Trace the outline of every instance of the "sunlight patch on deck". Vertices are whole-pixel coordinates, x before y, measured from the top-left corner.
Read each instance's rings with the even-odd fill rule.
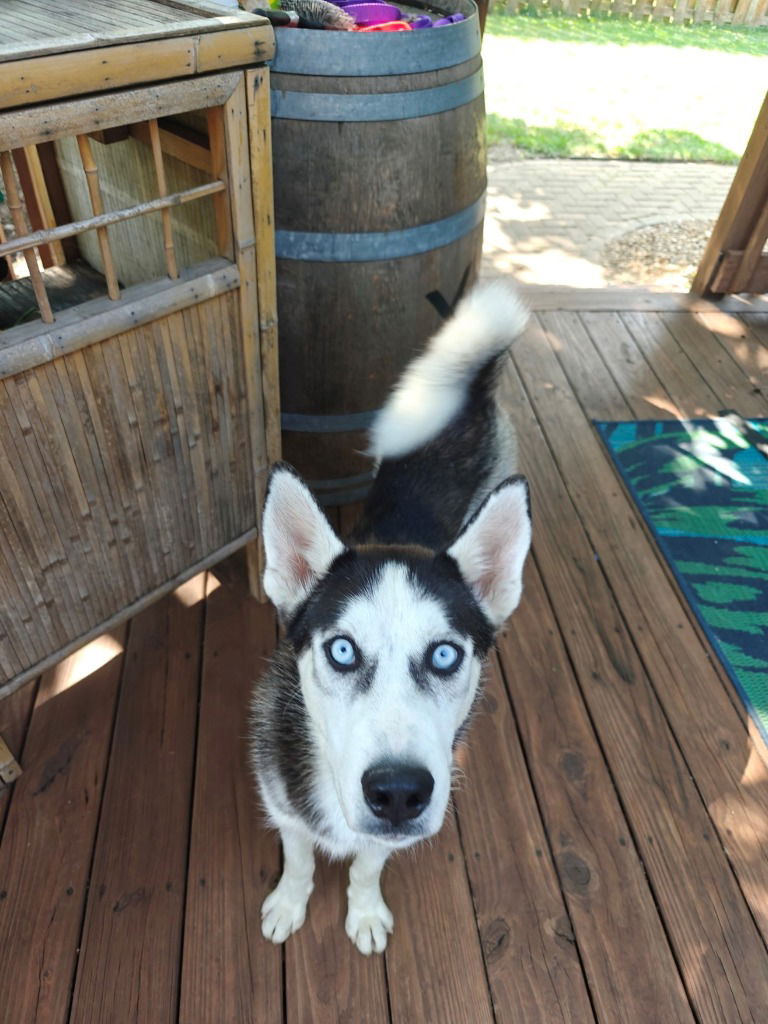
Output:
[[[91,676],[104,666],[123,653],[124,647],[114,635],[108,633],[96,638],[62,661],[42,677],[38,698],[38,704],[42,704],[65,691],[82,680]]]

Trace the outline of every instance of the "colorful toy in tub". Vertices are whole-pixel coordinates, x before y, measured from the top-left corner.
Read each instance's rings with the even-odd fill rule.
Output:
[[[303,0],[268,0],[270,7],[254,6],[260,0],[240,0],[245,9],[265,16],[276,26],[363,32],[377,32],[408,31],[443,26],[464,20],[466,15],[459,13],[446,13],[437,9],[434,14],[405,11],[385,0]]]
[[[333,2],[354,18],[357,31],[389,31],[430,28],[455,23],[465,19],[465,15],[460,13],[442,14],[434,20],[429,14],[412,14],[382,0],[333,0]]]

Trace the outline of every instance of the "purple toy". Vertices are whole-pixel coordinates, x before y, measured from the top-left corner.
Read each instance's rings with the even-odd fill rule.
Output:
[[[354,18],[356,24],[363,27],[371,25],[380,24],[401,19],[401,10],[392,4],[370,0],[370,2],[353,2],[344,4],[343,10]]]
[[[461,13],[455,13],[443,18],[441,18],[433,22],[433,27],[437,27],[455,23],[465,20],[465,15]]]

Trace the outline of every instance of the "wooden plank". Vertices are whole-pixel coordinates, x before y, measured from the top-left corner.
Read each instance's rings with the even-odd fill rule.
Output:
[[[10,152],[0,152],[0,170],[3,176],[7,207],[14,225],[16,239],[3,244],[6,248],[28,233],[28,229],[14,171],[14,165]],[[42,320],[46,323],[52,323],[54,319],[34,250],[25,249],[23,253]]]
[[[51,209],[51,224],[61,224],[72,220],[69,204],[64,188],[53,142],[39,142],[34,145],[45,183],[47,196]],[[61,241],[65,264],[73,264],[80,260],[80,253],[76,242],[73,238]],[[55,249],[60,243],[54,243]],[[0,114],[0,122],[4,116]]]
[[[0,947],[14,953],[0,957],[0,990],[11,1020],[40,1024],[62,1024],[67,1016],[91,858],[109,752],[115,706],[122,663],[121,651],[125,636],[123,630],[98,641],[45,674],[41,680],[24,750],[24,773],[16,783],[0,850]]]
[[[189,855],[179,1019],[182,1024],[220,1024],[244,1020],[256,1024],[279,1024],[282,1020],[282,951],[262,938],[260,928],[260,904],[279,873],[279,845],[266,831],[254,799],[255,787],[246,764],[245,740],[248,703],[255,677],[275,645],[276,629],[274,611],[249,600],[243,579],[231,579],[231,563],[225,563],[209,574],[200,705],[200,722]]]
[[[655,887],[666,892],[678,855],[701,864],[692,874],[688,904],[671,912],[661,903],[678,958],[690,954],[691,929],[706,927],[712,950],[720,944],[716,966],[710,974],[712,1005],[724,1007],[755,999],[754,981],[767,976],[759,963],[765,952],[730,872],[733,867],[764,934],[768,920],[764,899],[768,854],[755,860],[755,849],[765,845],[759,822],[765,820],[768,792],[742,782],[749,742],[747,733],[698,639],[630,500],[617,485],[614,471],[575,398],[543,331],[535,328],[512,350],[575,505],[598,551],[599,568],[592,557],[591,588],[606,586],[600,576],[605,573],[627,622],[633,623],[634,645],[626,641],[608,657],[608,665],[596,669],[596,679],[620,675],[610,695],[585,672],[581,682],[590,686],[590,699],[598,700],[616,735],[602,739],[618,785],[635,787],[637,778],[653,779],[664,797],[654,811],[646,805],[648,790],[624,799],[634,815],[650,814],[648,821],[635,827],[640,849]],[[587,336],[562,315],[545,317],[548,334],[559,337],[560,356],[570,375],[572,363],[588,357],[579,340]],[[549,590],[561,624],[570,619],[583,595],[570,594],[564,607],[562,582]],[[677,745],[686,756],[725,848],[711,842],[711,823],[688,779]],[[691,715],[690,680],[696,680],[697,714]],[[592,611],[594,622],[608,622],[604,608]],[[656,699],[676,732],[673,741]],[[723,900],[733,913],[722,919],[719,907]],[[586,413],[590,415],[590,396],[585,393]],[[685,855],[677,847],[685,834]],[[586,653],[590,665],[595,657],[590,648]],[[707,878],[710,892],[699,891]],[[630,768],[630,755],[641,760]],[[685,975],[690,992],[691,973]]]
[[[159,125],[159,134],[160,146],[163,153],[188,165],[203,171],[213,178],[220,178],[219,174],[211,172],[211,150],[204,136],[187,129],[182,125],[169,125]],[[147,122],[140,122],[128,126],[130,135],[146,144],[151,145],[150,129]]]
[[[768,414],[768,353],[739,318],[720,312],[696,314],[695,319],[713,335],[744,375],[748,390],[755,400],[753,407],[757,408],[762,399],[763,416]]]
[[[148,122],[149,128],[150,140],[157,179],[158,195],[163,197],[168,195],[168,190],[163,159],[163,153],[160,135],[160,131],[157,119],[153,119]],[[174,246],[170,210],[166,209],[161,212],[163,229],[164,249],[168,273],[171,278],[178,278],[178,271]]]
[[[23,766],[23,758],[22,753],[37,689],[37,681],[32,681],[24,687],[17,690],[11,695],[0,702],[0,734],[16,759]],[[13,791],[11,787],[0,788],[0,841],[2,838],[6,815]]]
[[[386,866],[383,878],[384,897],[394,916],[394,932],[385,952],[392,1019],[397,1024],[415,1021],[470,1021],[474,1024],[490,1024],[493,1016],[482,954],[455,817],[449,814],[438,837],[429,846],[423,845],[409,856],[393,856]]]
[[[226,191],[217,194],[213,199],[219,255],[231,260],[235,259],[232,241],[232,212],[229,199],[230,186],[230,173],[227,157],[223,108],[219,106],[208,109],[206,118],[210,156],[210,175],[226,184]]]
[[[199,15],[184,19],[165,18],[151,21],[131,19],[132,8],[120,4],[119,15],[116,7],[101,17],[94,16],[91,4],[87,13],[83,12],[80,20],[71,24],[72,32],[59,26],[52,36],[40,32],[50,24],[50,15],[38,16],[35,22],[28,23],[27,32],[14,40],[0,44],[0,60],[17,60],[41,57],[66,52],[100,49],[118,43],[144,44],[149,40],[178,36],[194,36],[204,31],[228,29],[237,24],[243,12],[236,9],[220,10],[220,23],[211,25],[211,18],[201,21]],[[254,15],[240,23],[245,27],[265,24],[259,16]],[[17,19],[19,11],[18,7],[7,17]],[[5,2],[18,4],[20,0],[5,0]],[[21,0],[22,10],[29,0]]]
[[[705,298],[687,293],[674,293],[644,289],[605,288],[601,289],[583,289],[544,285],[528,285],[522,284],[520,290],[528,306],[533,312],[560,311],[671,312],[720,310],[734,312],[758,312],[768,310],[768,300],[759,296],[724,297],[716,299]]]
[[[745,254],[743,250],[723,252],[714,272],[711,284],[711,291],[715,294],[720,294],[728,292],[740,292],[761,295],[768,290],[768,256],[760,252],[753,258],[749,273],[741,277],[741,269]],[[737,285],[736,281],[737,272],[741,278]]]
[[[662,314],[661,319],[683,350],[696,365],[707,381],[711,381],[723,406],[738,410],[743,416],[765,416],[768,389],[760,378],[751,381],[729,352],[723,346],[709,328],[707,322],[698,316],[687,316],[680,314]]]
[[[65,97],[107,91],[149,82],[185,77],[239,66],[263,63],[275,56],[274,35],[270,23],[259,21],[251,26],[199,35],[174,37],[169,35],[141,43],[139,60],[136,44],[119,44],[101,48],[46,55],[0,63],[0,109],[4,109],[59,100]],[[147,114],[135,120],[149,119]]]
[[[642,1021],[650,1009],[658,1021],[692,1021],[692,1012],[631,831],[588,714],[535,561],[528,566],[522,602],[500,642],[501,664],[519,725],[551,847],[563,886],[574,937],[586,974],[598,1021]],[[555,562],[562,558],[562,538],[545,529],[536,536],[536,559],[551,578]],[[524,410],[526,438],[538,431],[529,409]],[[545,444],[539,434],[535,439],[537,449]]]
[[[176,1021],[189,820],[192,788],[205,576],[201,574],[133,621],[126,654],[126,667],[115,724],[115,732],[95,851],[70,1021],[74,1024],[99,1020],[130,1020],[155,1024]]]
[[[68,96],[98,92],[155,81],[192,75],[195,65],[194,40],[186,37],[152,40],[141,45],[141,59],[137,60],[136,48],[133,44],[113,46],[103,50],[81,51],[17,60],[0,64],[0,109],[4,109],[59,100]]]
[[[586,1023],[594,1019],[569,913],[566,908],[508,698],[494,656],[480,707],[468,738],[465,779],[455,796],[463,853],[468,872],[496,1021],[524,1020],[527,1024]],[[523,664],[514,669],[523,673]]]
[[[538,412],[548,417],[547,434],[571,495],[592,537],[601,538],[599,560],[629,622],[646,624],[634,630],[635,642],[683,753],[692,770],[731,863],[764,936],[768,934],[768,912],[761,895],[768,883],[768,852],[758,824],[768,813],[768,787],[746,785],[742,780],[749,740],[742,720],[722,686],[721,680],[688,617],[689,613],[644,529],[632,502],[616,484],[613,468],[584,416],[592,416],[594,396],[571,376],[573,366],[596,356],[583,327],[567,323],[566,314],[548,314],[542,319],[549,334],[560,338],[560,357],[567,379],[550,350],[547,354],[544,335],[539,336],[538,354],[543,365],[562,389],[559,407],[555,408],[541,382],[540,372],[530,365],[530,346],[525,354],[526,382],[533,378],[541,397]],[[699,835],[711,835],[707,823],[696,824],[698,813],[691,804],[691,825]],[[690,713],[690,682],[696,679],[697,711],[693,718]],[[582,412],[570,390],[571,384],[587,408]],[[557,434],[557,425],[570,431],[568,439]],[[766,854],[755,862],[756,843]],[[563,460],[566,448],[574,460],[566,466]],[[621,398],[616,396],[616,411],[625,407]],[[599,401],[605,402],[605,388],[601,383]],[[710,857],[709,838],[703,847]],[[595,494],[602,495],[599,504],[592,499]],[[671,776],[680,769],[668,766]]]
[[[768,234],[768,193],[762,209],[758,210],[751,226],[750,232],[745,245],[743,253],[729,290],[736,293],[752,290],[752,283],[759,266]]]
[[[310,900],[306,920],[300,931],[291,938],[285,948],[286,1023],[294,1024],[310,1021],[314,1024],[388,1024],[390,1017],[388,1007],[386,974],[384,956],[363,957],[352,944],[345,933],[346,897],[348,862],[329,864],[321,854],[317,860],[314,892]],[[402,920],[399,927],[408,926]]]
[[[723,403],[703,377],[694,361],[682,350],[664,322],[656,313],[647,314],[627,313],[621,315],[621,321],[663,386],[667,399],[662,395],[656,396],[655,406],[657,418],[663,418],[668,414],[680,419],[713,415],[723,407]]]
[[[270,91],[269,70],[265,68],[246,72],[246,85],[249,117],[251,177],[256,240],[257,285],[261,362],[261,375],[267,456],[271,463],[281,458],[281,441],[277,307],[272,160],[270,129]]]
[[[252,196],[256,243],[256,284],[258,311],[260,373],[266,454],[269,464],[278,461],[282,455],[277,316],[277,291],[275,249],[272,158],[270,120],[270,88],[269,69],[263,68],[246,73]],[[260,594],[264,568],[264,555],[261,541],[249,549],[249,570],[253,592]],[[257,500],[261,509],[265,496],[265,480]]]
[[[195,58],[195,73],[199,74],[226,69],[235,66],[245,67],[264,63],[274,57],[275,53],[274,33],[270,24],[263,22],[259,19],[260,23],[249,26],[243,26],[233,31],[223,31],[201,35],[196,39]]]
[[[749,328],[752,333],[760,342],[764,346],[768,346],[768,315],[764,314],[748,314],[743,317],[743,321]]]
[[[253,476],[256,488],[258,508],[262,508],[266,487],[267,460],[266,453],[264,395],[263,391],[259,323],[259,301],[256,259],[256,229],[254,214],[248,130],[248,110],[245,79],[224,105],[224,138],[229,178],[229,195],[231,207],[233,244],[240,277],[240,341],[243,354],[248,402],[248,416]],[[248,561],[251,592],[261,600],[265,600],[262,582],[261,547],[256,547],[250,552]]]
[[[592,340],[599,358],[592,358],[588,366],[578,365],[571,359],[568,372],[578,376],[578,382],[574,379],[575,390],[589,388],[594,404],[593,416],[609,419],[614,415],[618,417],[624,414],[617,411],[616,396],[617,388],[626,397],[631,396],[631,415],[641,419],[660,419],[673,418],[677,413],[672,408],[669,396],[617,313],[584,313],[578,318]],[[587,377],[588,373],[596,373],[601,382],[592,387]]]
[[[55,227],[40,164],[35,147],[25,147],[14,150],[12,154],[22,192],[25,198],[26,214],[32,229]],[[44,269],[63,262],[63,253],[61,245],[57,242],[54,256],[54,246],[42,246],[39,254]]]
[[[192,109],[199,110],[224,103],[242,76],[237,71],[203,76],[190,81],[177,82],[127,89],[111,94],[108,103],[100,96],[64,101],[16,111],[0,113],[0,149],[10,149],[18,146],[45,143],[77,134],[106,129],[153,118],[172,116]]]

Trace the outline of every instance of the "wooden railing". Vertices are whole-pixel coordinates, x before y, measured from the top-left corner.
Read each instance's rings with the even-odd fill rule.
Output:
[[[753,131],[694,279],[691,290],[696,294],[709,295],[744,293],[760,294],[768,290],[768,253],[764,252],[768,235],[768,95],[767,93]]]
[[[172,280],[180,276],[171,220],[171,208],[210,196],[214,198],[218,236],[224,240],[223,250],[228,248],[229,228],[227,185],[220,177],[192,188],[169,191],[165,169],[163,141],[170,133],[161,131],[157,118],[126,127],[125,134],[145,139],[151,148],[156,197],[121,209],[109,211],[105,209],[99,170],[93,152],[89,133],[79,133],[75,136],[92,215],[78,220],[57,224],[51,212],[46,180],[30,178],[29,168],[34,169],[39,159],[35,143],[18,150],[0,150],[0,186],[4,187],[15,234],[11,239],[0,233],[0,260],[6,259],[10,276],[16,276],[13,264],[14,254],[21,253],[25,260],[40,318],[45,323],[53,323],[54,319],[41,267],[47,266],[40,253],[42,247],[60,245],[61,241],[96,230],[106,291],[110,299],[119,300],[121,291],[108,231],[109,226],[158,212],[162,218],[163,254],[167,274]],[[218,148],[223,147],[223,131],[217,131],[206,151],[209,172]],[[218,126],[219,107],[208,111],[209,125]],[[18,184],[24,180],[24,170],[36,188],[22,191]],[[33,208],[37,211],[37,219],[44,227],[31,226],[28,211]],[[61,256],[51,261],[61,265],[66,260]],[[223,158],[218,158],[219,166],[223,168]],[[41,214],[41,208],[46,211],[45,219]]]

